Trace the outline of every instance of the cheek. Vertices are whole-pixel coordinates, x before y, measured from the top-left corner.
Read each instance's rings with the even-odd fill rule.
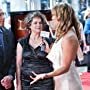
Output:
[[[54,20],[54,25],[57,26],[58,25],[58,21],[56,20]]]
[[[31,29],[35,28],[35,25],[31,25],[30,27]]]
[[[55,17],[53,17],[52,20],[54,23],[55,24],[59,23],[58,22],[58,19]]]
[[[41,25],[41,29],[45,28],[44,27],[44,25]]]

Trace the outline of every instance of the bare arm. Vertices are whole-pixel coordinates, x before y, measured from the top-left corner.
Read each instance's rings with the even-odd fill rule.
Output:
[[[44,41],[46,48],[45,46],[45,50],[48,54],[50,50],[50,49],[49,45],[45,39]]]
[[[73,37],[65,37],[63,38],[62,47],[62,51],[63,55],[61,59],[62,59],[63,62],[61,67],[60,68],[49,73],[43,74],[39,74],[39,75],[34,73],[33,71],[33,73],[36,77],[35,78],[31,77],[29,77],[33,79],[34,80],[30,83],[32,84],[40,79],[53,77],[56,76],[63,74],[67,72],[68,72],[68,71],[73,60],[75,59],[78,47],[78,42],[77,38],[72,36]]]
[[[62,62],[62,67],[61,67],[58,69],[54,71],[47,74],[47,77],[51,77],[60,75],[66,73],[64,72],[68,72],[69,69],[71,64],[72,60],[75,60],[76,55],[78,47],[78,42],[76,38],[74,37],[65,37],[62,43],[62,51],[63,55],[62,59],[63,63]]]
[[[21,82],[20,77],[21,71],[22,59],[22,47],[18,42],[17,46],[16,59],[16,78],[17,86],[17,90],[21,90]]]

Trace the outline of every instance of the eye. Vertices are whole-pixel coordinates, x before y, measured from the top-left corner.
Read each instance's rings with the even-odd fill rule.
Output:
[[[34,22],[34,24],[42,24],[42,22]]]
[[[44,24],[41,22],[39,22],[39,24]]]
[[[37,24],[37,22],[34,22],[34,24]]]

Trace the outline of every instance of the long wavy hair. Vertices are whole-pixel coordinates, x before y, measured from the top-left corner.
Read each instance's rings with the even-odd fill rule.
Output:
[[[52,8],[52,14],[54,11],[54,13],[58,19],[59,21],[60,19],[60,22],[56,30],[56,37],[58,41],[62,36],[64,36],[70,29],[71,31],[71,27],[74,27],[75,29],[75,30],[78,40],[80,40],[81,36],[80,35],[79,28],[79,24],[77,19],[75,15],[75,13],[73,9],[69,4],[65,3],[61,3],[57,5]]]

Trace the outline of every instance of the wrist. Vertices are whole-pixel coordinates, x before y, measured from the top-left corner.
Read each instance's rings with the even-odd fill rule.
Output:
[[[41,74],[40,79],[42,79],[42,80],[47,78],[47,74],[45,73],[43,74]]]
[[[44,79],[49,78],[49,75],[46,73],[45,72]]]
[[[12,75],[8,75],[11,81],[12,79],[13,81],[13,76]]]

